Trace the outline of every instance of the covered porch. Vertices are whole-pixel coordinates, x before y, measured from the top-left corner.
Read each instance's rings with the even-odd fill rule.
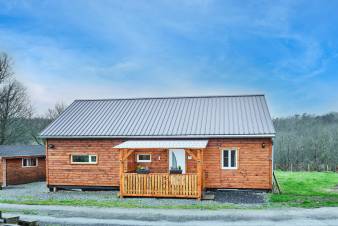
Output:
[[[207,147],[208,140],[130,140],[113,147],[119,150],[120,154],[120,197],[130,196],[143,197],[162,197],[185,198],[195,198],[199,199],[202,197],[203,185],[203,150]]]

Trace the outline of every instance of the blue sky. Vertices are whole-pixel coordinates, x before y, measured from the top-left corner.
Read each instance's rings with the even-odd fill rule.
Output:
[[[0,51],[5,51],[13,58],[16,77],[26,85],[37,113],[42,113],[57,101],[69,103],[75,99],[88,98],[106,98],[125,97],[240,94],[262,93],[266,94],[273,117],[305,112],[318,114],[338,110],[338,1],[261,1],[214,1],[210,0],[126,1],[5,1],[0,0]]]

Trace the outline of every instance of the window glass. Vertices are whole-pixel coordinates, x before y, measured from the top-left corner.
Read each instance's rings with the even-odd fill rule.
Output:
[[[22,159],[22,165],[25,167],[30,167],[37,166],[37,159],[35,158],[24,158],[26,159]]]
[[[96,162],[96,157],[97,156],[93,155],[91,157],[91,162]]]
[[[233,168],[237,168],[237,150],[235,149],[231,149],[227,150],[223,150],[223,152],[220,152],[223,154],[222,159],[222,168],[226,169],[229,168],[229,169]]]
[[[224,150],[226,151],[223,151],[223,167],[229,167],[229,163],[228,165],[229,162],[229,158],[228,155],[229,151],[228,150]]]
[[[87,155],[75,155],[71,156],[73,157],[73,162],[89,162],[89,156]]]
[[[236,167],[236,151],[235,150],[231,150],[231,167]]]
[[[151,162],[151,155],[149,154],[138,154],[137,157],[137,161],[140,162]]]
[[[73,155],[71,156],[72,160],[71,158],[72,163],[82,163],[95,164],[97,161],[97,156],[95,155]]]

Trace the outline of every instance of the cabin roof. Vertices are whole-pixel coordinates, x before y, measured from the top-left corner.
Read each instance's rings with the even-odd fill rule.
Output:
[[[274,137],[275,131],[264,95],[232,95],[230,96],[206,96],[184,97],[164,97],[142,98],[107,99],[85,100],[76,100],[53,122],[40,134],[42,138],[200,138],[223,137]]]
[[[0,145],[0,157],[8,158],[13,157],[28,157],[41,156],[45,156],[45,150],[43,145]]]

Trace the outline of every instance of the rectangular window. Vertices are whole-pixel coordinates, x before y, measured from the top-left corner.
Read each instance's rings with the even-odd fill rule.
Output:
[[[73,154],[75,155],[71,155],[71,163],[74,164],[96,164],[97,162],[97,156],[95,155],[89,155]]]
[[[22,166],[25,167],[36,167],[38,165],[38,161],[37,158],[23,158],[22,161]]]
[[[137,162],[151,162],[151,154],[137,154]]]
[[[237,150],[235,149],[226,149],[221,151],[222,156],[222,169],[237,169]]]

